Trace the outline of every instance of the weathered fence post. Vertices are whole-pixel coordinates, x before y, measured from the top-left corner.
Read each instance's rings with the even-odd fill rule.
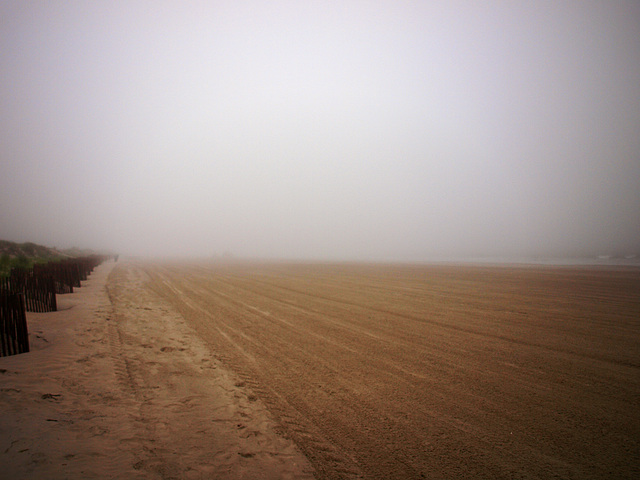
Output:
[[[29,345],[27,324],[26,317],[26,307],[24,294],[7,292],[0,292],[0,356],[6,356],[29,352]]]

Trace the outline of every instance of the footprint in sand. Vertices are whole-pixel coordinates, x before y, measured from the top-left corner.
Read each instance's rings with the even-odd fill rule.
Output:
[[[44,336],[42,331],[36,331],[38,332],[34,332],[34,334],[36,338],[41,340],[47,343],[49,343],[48,341]]]
[[[38,465],[43,464],[47,462],[47,457],[44,453],[38,452],[37,452],[31,455],[31,462],[29,462],[33,465]]]
[[[41,398],[45,400],[53,400],[57,401],[62,395],[60,394],[56,394],[46,393],[42,395]]]
[[[240,435],[241,438],[257,437],[261,435],[261,432],[247,428],[247,425],[241,424],[243,423],[238,423],[237,425],[236,423],[236,428],[242,432]]]
[[[21,389],[13,388],[10,387],[6,388],[0,388],[0,392],[10,394],[17,394],[21,393]]]
[[[99,426],[92,426],[90,429],[92,436],[101,436],[109,432],[109,430],[103,427]]]

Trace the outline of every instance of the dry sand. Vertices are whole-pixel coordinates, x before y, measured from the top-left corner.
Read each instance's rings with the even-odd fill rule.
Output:
[[[15,479],[161,478],[200,479],[296,479],[313,478],[313,469],[291,440],[284,437],[262,402],[235,376],[220,365],[209,349],[177,313],[150,292],[139,287],[143,279],[133,276],[107,290],[106,283],[115,263],[110,262],[99,266],[76,293],[58,296],[59,312],[28,314],[31,353],[0,358],[0,478]]]

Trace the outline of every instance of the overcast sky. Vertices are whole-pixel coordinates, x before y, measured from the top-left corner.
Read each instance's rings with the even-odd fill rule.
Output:
[[[348,1],[41,2],[0,0],[0,239],[112,250],[135,255],[214,255],[227,251],[241,257],[378,260],[424,260],[445,257],[595,254],[640,252],[640,1],[511,1],[489,2]]]

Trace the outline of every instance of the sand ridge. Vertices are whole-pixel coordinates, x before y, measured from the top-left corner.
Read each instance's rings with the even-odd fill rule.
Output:
[[[59,296],[59,312],[28,315],[32,352],[23,355],[0,358],[0,478],[140,478],[226,478],[313,478],[313,469],[290,439],[284,438],[263,404],[239,378],[226,371],[178,314],[143,287],[145,280],[139,271],[109,262],[98,267],[76,294]]]

